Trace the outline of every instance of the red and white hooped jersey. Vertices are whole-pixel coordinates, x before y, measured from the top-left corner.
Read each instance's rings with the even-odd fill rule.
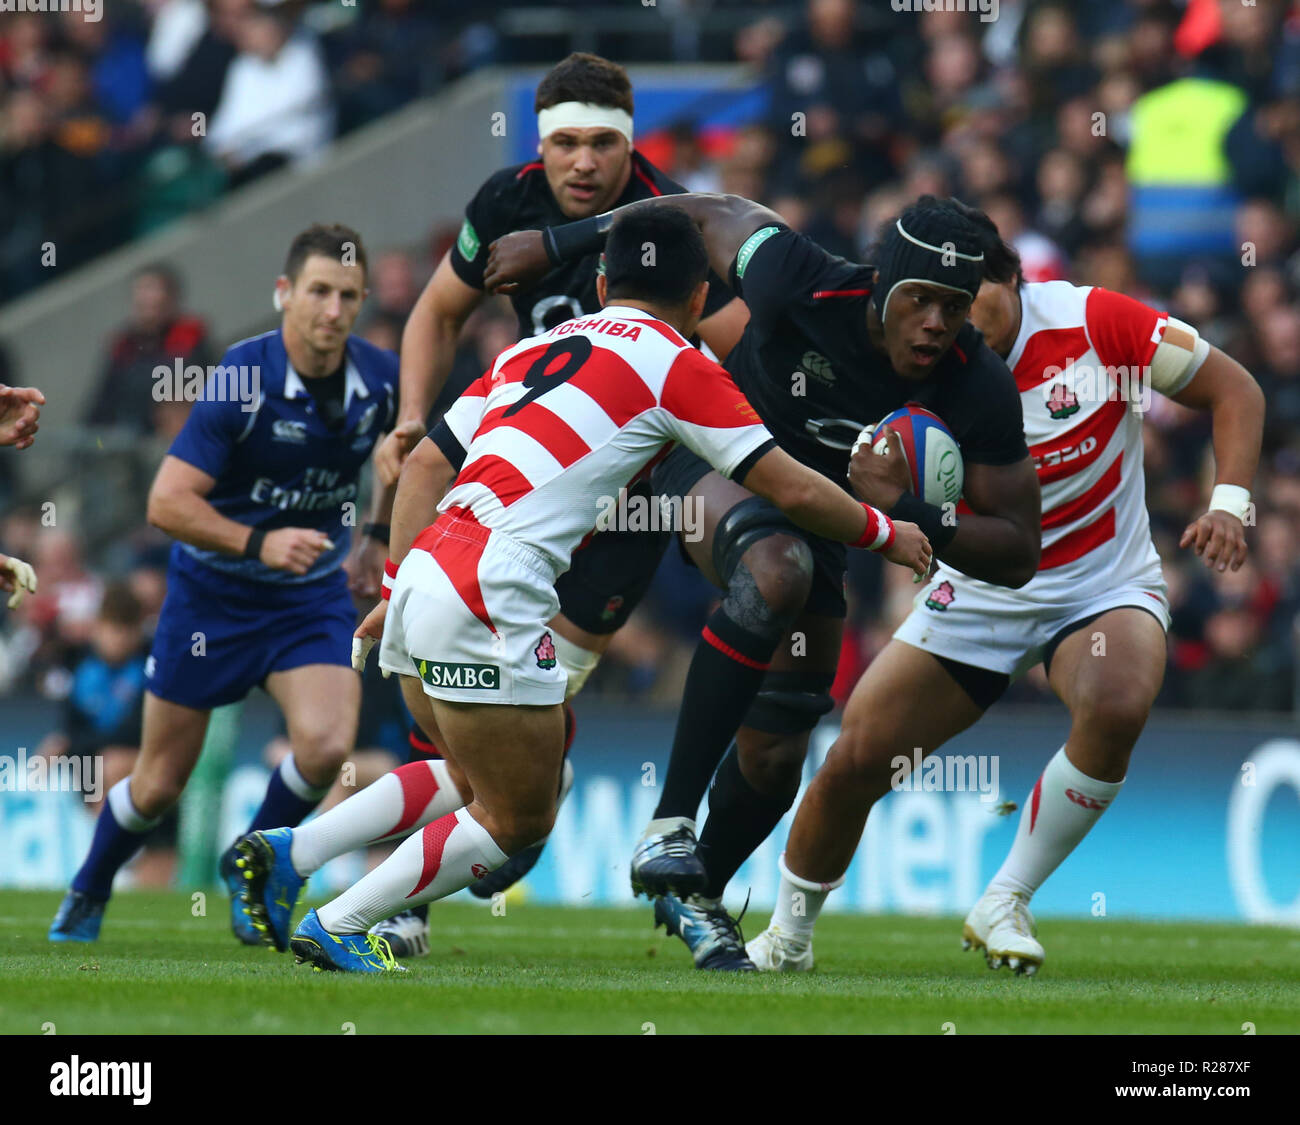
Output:
[[[672,327],[639,309],[611,305],[594,314],[572,319],[501,352],[490,369],[453,404],[443,419],[466,451],[464,465],[439,506],[440,513],[453,509],[537,552],[561,574],[568,567],[572,553],[623,488],[660,460],[679,441],[728,477],[772,437],[722,366],[705,357]]]
[[[1025,436],[1038,473],[1042,494],[1042,550],[1038,574],[1017,594],[1028,599],[1054,602],[1084,596],[1098,586],[1112,586],[1145,574],[1159,575],[1160,561],[1151,539],[1143,473],[1142,419],[1152,390],[1151,364],[1169,316],[1127,296],[1103,289],[1055,281],[1025,284],[1021,290],[1022,321],[1018,337],[1007,359],[1022,397]],[[1174,394],[1195,374],[1192,368],[1171,381],[1156,380],[1156,390]]]

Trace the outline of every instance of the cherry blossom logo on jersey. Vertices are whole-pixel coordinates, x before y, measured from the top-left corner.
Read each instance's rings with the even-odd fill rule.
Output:
[[[1051,392],[1046,401],[1046,406],[1051,417],[1058,420],[1063,419],[1079,411],[1080,405],[1076,394],[1062,383],[1057,383],[1052,387]]]
[[[547,631],[542,636],[534,651],[537,667],[547,670],[555,668],[557,662],[555,649],[551,633]]]
[[[955,598],[955,592],[951,583],[945,580],[932,590],[926,599],[925,604],[927,608],[940,611],[946,610]]]

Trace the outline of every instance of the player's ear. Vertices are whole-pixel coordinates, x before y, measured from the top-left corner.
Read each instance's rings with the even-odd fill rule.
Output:
[[[703,312],[707,301],[709,290],[709,284],[707,278],[697,286],[692,295],[689,308],[693,320],[697,321],[702,318]]]
[[[598,273],[596,279],[596,290],[599,303],[602,308],[606,305],[607,281],[606,276],[602,273]]]
[[[287,276],[282,274],[277,278],[273,294],[273,306],[277,312],[283,311],[285,300],[292,288],[292,284]]]

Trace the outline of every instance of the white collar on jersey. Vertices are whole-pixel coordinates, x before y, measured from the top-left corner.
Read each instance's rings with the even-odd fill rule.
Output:
[[[345,378],[345,410],[350,407],[353,397],[369,397],[369,389],[349,356],[346,363]],[[286,360],[286,370],[284,388],[284,398],[289,399],[309,397],[310,393],[291,363]]]

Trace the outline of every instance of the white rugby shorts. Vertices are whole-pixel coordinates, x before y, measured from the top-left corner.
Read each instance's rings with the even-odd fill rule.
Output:
[[[537,552],[475,522],[446,514],[419,536],[401,564],[394,580],[379,655],[381,669],[420,678],[427,696],[450,701],[510,705],[549,705],[564,702],[567,677],[555,651],[554,639],[547,624],[559,610],[552,570]]]
[[[1017,678],[1042,660],[1045,647],[1068,626],[1114,608],[1137,607],[1150,612],[1168,632],[1170,615],[1165,582],[1158,565],[1130,579],[1107,588],[1104,583],[1092,582],[1075,596],[1063,596],[1058,583],[1051,600],[1038,601],[1029,593],[975,580],[941,566],[915,599],[913,609],[894,634],[894,638],[936,655]]]

